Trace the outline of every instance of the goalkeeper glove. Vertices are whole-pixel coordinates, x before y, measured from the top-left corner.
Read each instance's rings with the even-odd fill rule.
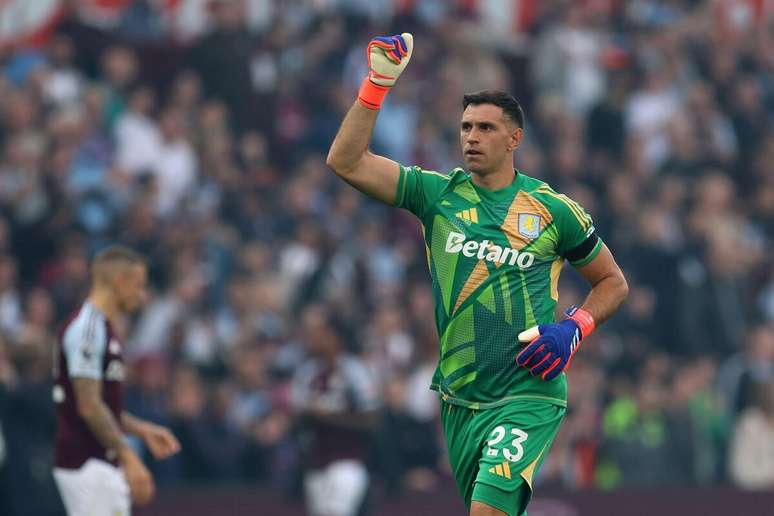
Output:
[[[380,108],[383,101],[387,94],[407,65],[413,52],[413,36],[409,33],[404,33],[400,35],[375,37],[371,40],[367,48],[367,55],[369,70],[368,75],[363,81],[360,88],[358,98],[362,105],[369,109],[376,110]]]
[[[590,313],[573,305],[565,313],[567,318],[558,323],[541,325],[534,327],[519,334],[519,342],[529,342],[528,346],[517,355],[516,361],[519,366],[530,368],[532,375],[541,375],[542,379],[548,381],[552,380],[568,368],[574,355],[583,339],[592,333],[595,327],[595,323]]]

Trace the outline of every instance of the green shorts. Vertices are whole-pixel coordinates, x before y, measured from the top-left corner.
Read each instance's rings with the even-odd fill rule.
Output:
[[[539,401],[515,401],[506,405],[484,410],[474,410],[448,403],[441,400],[441,417],[453,474],[468,509],[472,501],[482,502],[513,516],[523,515],[531,497],[533,477],[545,458],[557,433],[566,411],[563,407]]]

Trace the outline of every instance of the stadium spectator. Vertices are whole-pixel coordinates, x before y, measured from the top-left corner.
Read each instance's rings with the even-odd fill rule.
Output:
[[[3,335],[8,336],[16,333],[21,323],[22,314],[21,297],[17,289],[17,271],[16,260],[10,255],[0,255],[0,325]]]
[[[357,514],[365,499],[369,484],[369,476],[366,466],[370,435],[375,425],[379,403],[376,386],[362,362],[345,351],[346,337],[322,307],[312,305],[305,310],[301,319],[310,358],[299,367],[294,376],[292,395],[292,405],[297,418],[302,448],[300,457],[301,467],[304,471],[304,488],[308,513],[317,516],[353,516]]]
[[[746,335],[744,349],[727,358],[721,365],[718,376],[718,390],[726,407],[735,416],[753,404],[753,386],[768,383],[774,383],[774,327],[770,324],[761,324],[750,329]]]
[[[731,444],[730,466],[730,475],[735,484],[746,489],[757,490],[771,489],[774,485],[774,450],[772,446],[774,442],[774,383],[759,383],[754,386],[755,394],[753,405],[741,414],[735,428]]]

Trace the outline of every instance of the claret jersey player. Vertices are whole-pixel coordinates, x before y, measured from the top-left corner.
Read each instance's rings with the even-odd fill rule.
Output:
[[[93,495],[106,498],[96,506],[114,508],[110,515],[128,515],[131,505],[129,488],[119,467],[114,450],[105,450],[78,412],[72,382],[72,378],[87,378],[101,381],[103,401],[117,421],[121,421],[124,372],[121,343],[107,318],[89,302],[85,302],[78,311],[73,314],[63,327],[54,357],[54,381],[53,396],[56,407],[57,425],[54,454],[54,476],[67,505],[69,493],[77,493],[92,484],[101,486],[93,491]]]

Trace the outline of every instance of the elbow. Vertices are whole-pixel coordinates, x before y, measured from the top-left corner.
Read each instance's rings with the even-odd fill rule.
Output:
[[[338,175],[342,176],[346,175],[347,167],[342,161],[340,157],[331,149],[328,154],[325,161],[326,165]]]
[[[627,298],[629,294],[629,285],[623,273],[619,271],[619,281],[620,301],[619,305],[623,303]]]
[[[352,156],[343,155],[333,147],[332,147],[327,155],[325,163],[331,169],[340,177],[345,178],[353,174],[362,163],[366,153],[353,158]]]
[[[334,153],[333,148],[331,148],[328,153],[325,162],[326,166],[332,169],[335,173],[336,170],[337,172],[338,164],[337,158]]]

